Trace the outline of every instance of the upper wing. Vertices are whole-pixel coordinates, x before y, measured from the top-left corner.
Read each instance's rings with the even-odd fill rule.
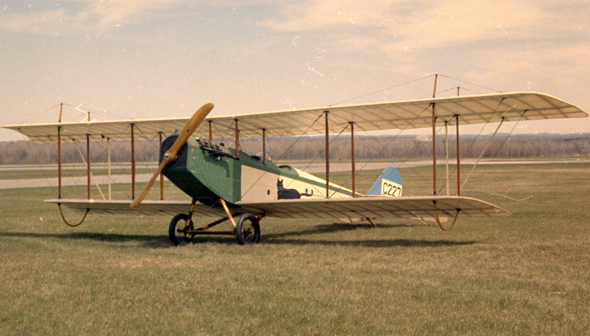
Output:
[[[351,122],[362,131],[421,128],[432,127],[432,104],[436,105],[437,122],[442,124],[445,120],[452,124],[455,115],[459,115],[460,124],[476,124],[492,122],[509,121],[585,117],[589,115],[571,104],[551,96],[538,93],[503,93],[496,94],[415,100],[381,103],[326,107],[285,111],[267,112],[227,117],[211,117],[211,121],[225,129],[233,127],[235,118],[239,121],[240,133],[259,138],[263,127],[269,136],[288,136],[325,134],[324,118],[320,118],[325,111],[329,111],[330,120],[329,125],[330,133],[338,133]]]
[[[432,219],[436,218],[434,203],[436,201],[439,217],[454,217],[458,209],[460,215],[471,217],[502,217],[512,215],[508,211],[489,203],[473,198],[457,196],[418,196],[416,197],[367,197],[355,198],[321,199],[314,198],[290,200],[282,200],[266,202],[237,202],[236,204],[253,213],[264,213],[267,217],[290,218],[336,218],[340,219],[347,218],[353,219],[362,218],[385,218],[390,217],[424,219]]]
[[[455,115],[459,115],[460,124],[471,124],[506,121],[588,117],[588,114],[571,104],[551,96],[538,93],[501,93],[483,95],[428,99],[381,103],[340,106],[223,116],[211,116],[206,119],[213,125],[211,129],[214,138],[224,138],[228,136],[226,129],[233,128],[237,119],[241,135],[247,137],[260,137],[264,128],[267,136],[286,136],[325,134],[325,125],[321,114],[328,110],[330,114],[330,132],[339,132],[352,121],[361,131],[420,128],[431,127],[432,119],[430,107],[435,103],[438,122],[447,121],[451,122]],[[57,143],[57,128],[62,127],[62,142],[84,142],[89,134],[91,141],[102,141],[107,138],[114,140],[130,140],[130,125],[135,125],[135,138],[154,139],[161,133],[168,135],[182,128],[189,118],[82,122],[27,125],[10,125],[2,127],[20,132],[37,143]],[[209,123],[204,121],[194,134],[205,138],[209,132]]]

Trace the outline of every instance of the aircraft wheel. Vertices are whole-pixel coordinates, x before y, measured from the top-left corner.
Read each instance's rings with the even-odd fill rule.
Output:
[[[188,219],[188,215],[184,213],[180,213],[173,217],[170,223],[169,230],[169,237],[171,242],[176,246],[177,246],[191,242],[192,236],[186,234],[185,230],[186,223]],[[188,229],[193,229],[192,222]]]
[[[258,243],[260,239],[260,229],[259,222],[254,215],[250,214],[244,214],[240,216],[240,217],[236,225],[236,237],[238,244],[243,245],[249,245]]]

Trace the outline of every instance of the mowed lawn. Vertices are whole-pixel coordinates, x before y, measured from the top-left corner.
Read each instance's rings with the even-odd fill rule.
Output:
[[[82,225],[72,229],[62,223],[57,207],[41,202],[57,195],[51,188],[0,190],[0,335],[160,334],[215,335],[370,335],[447,334],[508,335],[588,335],[590,322],[590,164],[553,164],[485,166],[471,177],[464,194],[492,202],[515,214],[511,217],[494,219],[461,219],[451,231],[445,233],[436,226],[413,220],[377,219],[377,229],[365,223],[351,225],[325,221],[263,219],[261,243],[255,246],[238,246],[232,237],[198,236],[194,244],[173,248],[166,237],[170,217],[103,216],[91,213]],[[431,192],[431,168],[418,168],[411,171],[401,170],[406,195]],[[380,171],[361,172],[359,190],[366,191]],[[348,176],[343,173],[333,175],[334,182],[347,183]],[[70,221],[78,220],[82,214],[64,212]],[[84,197],[84,187],[78,187],[79,197]]]

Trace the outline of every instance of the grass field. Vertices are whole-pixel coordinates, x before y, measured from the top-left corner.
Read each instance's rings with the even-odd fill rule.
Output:
[[[477,184],[468,194],[502,206],[515,216],[491,220],[462,218],[450,233],[412,220],[376,220],[378,227],[335,223],[328,221],[262,220],[262,242],[255,246],[238,246],[232,237],[199,237],[194,244],[173,248],[167,238],[168,217],[120,217],[91,214],[79,228],[70,228],[61,223],[57,209],[41,201],[56,196],[50,188],[1,190],[0,247],[0,335],[43,334],[70,335],[90,334],[291,335],[423,335],[427,334],[512,335],[587,335],[590,328],[590,206],[590,164],[511,165],[486,166]],[[431,168],[402,171],[405,194],[428,193],[431,187]],[[361,173],[359,190],[366,190],[380,172],[370,171]],[[333,182],[347,182],[347,174],[335,174]],[[74,221],[81,215],[69,212],[65,214]]]

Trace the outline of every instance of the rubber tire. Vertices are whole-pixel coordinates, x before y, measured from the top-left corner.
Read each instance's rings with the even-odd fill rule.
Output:
[[[260,239],[260,228],[258,219],[253,215],[248,213],[241,215],[236,225],[235,233],[238,244],[243,245],[250,245],[259,243]],[[254,229],[253,236],[251,236],[252,232],[247,230],[251,228]],[[250,221],[251,225],[248,228],[246,221]],[[251,235],[250,239],[247,238]]]
[[[184,213],[180,213],[173,217],[170,223],[169,228],[169,237],[171,242],[176,246],[177,246],[191,242],[191,239],[185,236],[183,239],[178,239],[177,234],[177,226],[179,222],[183,226],[180,228],[184,228],[188,219],[188,215]],[[188,229],[192,229],[192,223]]]

